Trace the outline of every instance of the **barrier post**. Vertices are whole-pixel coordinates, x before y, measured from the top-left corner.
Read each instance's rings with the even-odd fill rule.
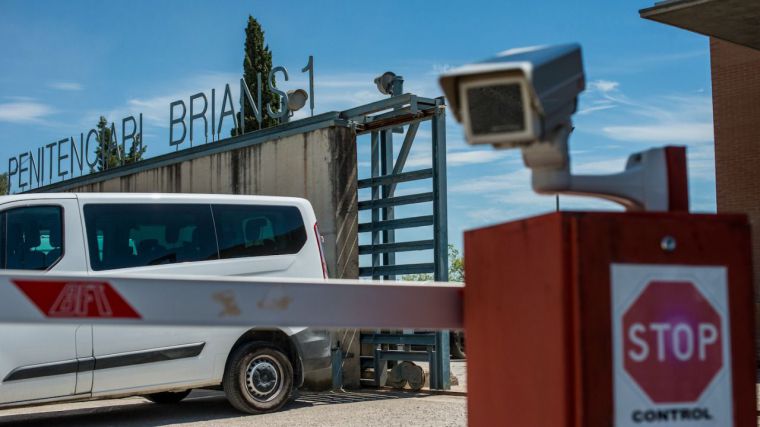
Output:
[[[465,234],[466,279],[464,315],[468,355],[468,416],[470,425],[534,426],[705,426],[756,426],[754,331],[753,297],[749,225],[744,215],[696,215],[684,213],[578,213],[560,212],[470,231]]]

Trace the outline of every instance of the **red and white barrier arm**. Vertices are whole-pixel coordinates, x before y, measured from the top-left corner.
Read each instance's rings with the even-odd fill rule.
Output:
[[[48,274],[10,271],[0,274],[0,323],[69,322],[162,325],[232,325],[376,328],[463,329],[462,310],[463,284],[359,281],[224,277],[172,276],[87,276],[63,274]]]

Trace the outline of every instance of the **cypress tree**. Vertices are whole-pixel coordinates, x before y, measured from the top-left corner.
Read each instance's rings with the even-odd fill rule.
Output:
[[[98,144],[95,152],[97,160],[96,171],[101,171],[114,168],[120,165],[121,152],[120,148],[114,139],[106,118],[101,115],[96,128],[98,131],[96,139]]]
[[[267,80],[272,67],[272,54],[264,40],[264,31],[256,19],[249,15],[245,32],[246,36],[243,66],[243,75],[254,101],[258,102],[257,92],[258,94],[257,73],[261,74],[262,91],[261,104],[257,106],[262,112],[262,123],[258,124],[250,107],[245,107],[245,115],[242,111],[238,115],[238,119],[244,114],[246,132],[265,128],[277,125],[278,121],[268,116],[266,112],[266,106],[271,104],[274,108],[278,106],[280,101],[279,95],[272,93],[267,84]],[[240,134],[240,129],[232,129],[232,136]]]
[[[102,115],[99,120],[96,128],[98,132],[96,138],[97,144],[95,153],[97,159],[96,170],[101,171],[120,166],[123,158],[123,164],[128,164],[140,161],[147,148],[142,142],[142,135],[138,133],[135,138],[126,155],[112,133],[112,129],[108,125],[107,119]]]
[[[137,133],[134,138],[135,138],[126,155],[124,162],[124,164],[129,164],[137,162],[141,160],[147,148],[148,147],[142,144],[142,135],[139,133]]]

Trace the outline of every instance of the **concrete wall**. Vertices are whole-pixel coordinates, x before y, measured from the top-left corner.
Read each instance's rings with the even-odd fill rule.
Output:
[[[760,51],[712,38],[710,42],[715,143],[716,187],[718,212],[735,212],[748,214],[752,227],[755,298],[756,313],[760,313],[760,95]],[[756,314],[756,333],[760,334],[760,323]],[[760,351],[760,339],[756,337],[756,346]]]
[[[294,196],[307,198],[314,207],[321,231],[325,239],[325,252],[330,278],[358,278],[357,154],[355,134],[351,129],[337,125],[298,134],[277,138],[239,148],[184,160],[179,155],[177,162],[136,171],[123,176],[103,179],[65,189],[69,192],[134,192],[199,193]],[[354,330],[336,331],[335,338],[346,351],[359,355],[359,334]],[[349,387],[359,385],[359,357],[344,362],[344,384]],[[329,387],[331,378],[322,378],[319,384],[309,384],[314,388]]]

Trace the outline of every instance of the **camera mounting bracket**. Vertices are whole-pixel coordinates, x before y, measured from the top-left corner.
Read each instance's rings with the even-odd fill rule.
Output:
[[[558,127],[546,140],[522,147],[523,162],[532,172],[532,187],[538,194],[562,194],[597,197],[621,204],[629,211],[688,211],[688,195],[685,151],[685,147],[663,147],[650,149],[630,155],[624,170],[618,173],[603,175],[575,175],[571,173],[568,145],[568,139],[572,131],[572,124],[568,122]]]

